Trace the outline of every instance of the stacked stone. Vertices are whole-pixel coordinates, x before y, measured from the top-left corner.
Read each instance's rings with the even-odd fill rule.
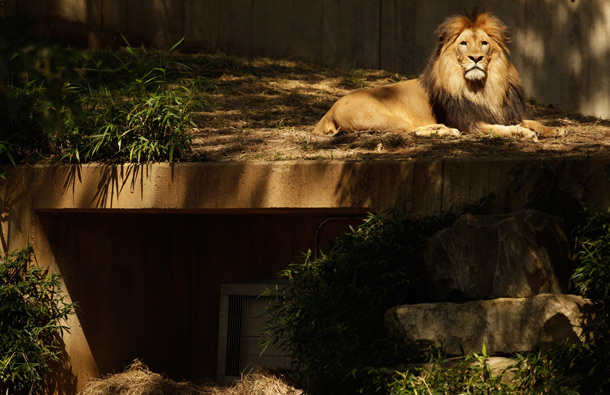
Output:
[[[566,294],[569,271],[569,247],[564,224],[560,218],[533,210],[523,210],[508,215],[492,216],[463,215],[452,227],[439,232],[428,241],[425,252],[425,262],[429,281],[430,303],[399,306],[388,311],[386,317],[390,331],[398,322],[399,332],[407,341],[426,341],[444,349],[448,355],[461,355],[481,351],[484,344],[489,355],[498,355],[529,351],[555,343],[580,341],[582,333],[582,318],[590,302],[579,296]]]

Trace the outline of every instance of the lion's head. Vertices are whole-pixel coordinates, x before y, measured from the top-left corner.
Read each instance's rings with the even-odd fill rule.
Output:
[[[471,13],[461,13],[445,20],[437,29],[437,45],[420,79],[430,98],[431,104],[439,123],[443,123],[461,130],[474,130],[478,122],[507,125],[519,123],[526,116],[526,110],[522,83],[517,71],[508,59],[509,51],[507,45],[510,40],[507,27],[497,18],[488,12],[477,10]]]

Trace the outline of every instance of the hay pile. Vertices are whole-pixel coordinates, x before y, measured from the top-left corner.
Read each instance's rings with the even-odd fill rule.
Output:
[[[301,391],[292,387],[276,376],[260,371],[246,375],[229,387],[221,387],[213,385],[201,385],[185,382],[176,382],[151,371],[141,361],[136,360],[122,373],[115,374],[89,383],[79,395],[304,395]]]

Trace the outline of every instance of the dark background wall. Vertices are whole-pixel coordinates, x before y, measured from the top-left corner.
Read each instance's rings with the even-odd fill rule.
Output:
[[[122,45],[121,33],[132,43],[167,48],[184,37],[184,48],[188,50],[210,52],[220,51],[243,56],[265,56],[275,58],[286,58],[342,67],[379,68],[415,76],[421,72],[434,45],[434,29],[444,18],[460,9],[471,9],[479,0],[435,0],[427,1],[405,0],[5,0],[5,15],[31,14],[38,18],[42,29],[65,40],[91,46]],[[489,0],[483,4],[495,13],[513,30],[513,41],[511,48],[514,63],[522,75],[528,95],[549,104],[562,106],[590,115],[610,118],[610,40],[610,3],[606,0],[517,0],[513,1]]]
[[[79,304],[78,319],[101,375],[121,371],[137,357],[154,371],[165,373],[175,379],[191,379],[214,378],[216,371],[220,287],[222,283],[242,283],[265,280],[274,282],[279,272],[309,249],[315,248],[318,229],[321,247],[327,247],[335,236],[362,222],[363,213],[339,213],[344,219],[335,219],[320,227],[331,214],[312,211],[299,211],[284,213],[232,214],[216,215],[212,214],[64,213],[38,213],[38,219],[72,299]]]

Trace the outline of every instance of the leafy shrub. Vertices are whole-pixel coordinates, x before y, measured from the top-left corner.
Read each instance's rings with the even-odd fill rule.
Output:
[[[189,87],[176,87],[187,67],[172,60],[181,41],[167,51],[150,51],[132,48],[128,42],[126,49],[113,51],[89,51],[67,50],[36,38],[18,23],[5,23],[0,28],[0,160],[13,163],[42,155],[75,162],[102,160],[129,161],[134,162],[172,160],[182,157],[190,149],[191,139],[187,132],[194,124],[189,117],[195,103]]]
[[[583,222],[579,226],[577,230],[576,249],[576,255],[579,265],[572,278],[575,287],[581,295],[599,301],[601,305],[604,309],[610,309],[606,304],[610,297],[610,213],[606,212],[593,212],[588,210]]]
[[[587,209],[583,220],[577,230],[575,258],[579,262],[572,278],[574,287],[579,294],[592,300],[593,304],[592,311],[588,312],[588,320],[584,322],[587,339],[583,347],[576,350],[571,350],[576,372],[583,377],[583,387],[588,391],[582,393],[610,393],[610,378],[607,373],[610,365],[610,212],[600,212]]]
[[[113,160],[135,162],[162,160],[172,161],[190,150],[191,138],[187,131],[193,124],[189,115],[192,105],[190,90],[184,89],[141,94],[128,101],[107,97],[102,99],[97,98],[88,106],[91,115],[88,124],[73,124],[64,136],[65,148],[64,159],[81,162],[100,160]]]
[[[464,361],[458,362],[454,367],[444,367],[431,363],[412,368],[403,373],[397,372],[397,378],[389,383],[390,393],[394,395],[421,394],[427,393],[442,394],[453,394],[470,393],[477,394],[491,393],[498,394],[508,389],[508,385],[502,382],[502,374],[493,372],[488,363],[488,357],[484,348],[481,355],[475,353],[466,357]]]
[[[64,117],[69,114],[73,116],[79,112],[76,97],[65,89],[68,82],[77,76],[73,67],[71,54],[63,48],[36,37],[33,31],[33,22],[20,19],[3,18],[0,28],[0,143],[4,147],[0,152],[0,160],[7,162],[42,154],[47,155],[51,153],[50,136],[61,132]]]
[[[44,383],[46,373],[50,363],[60,361],[60,334],[66,328],[62,323],[73,310],[73,305],[65,303],[64,298],[60,293],[60,275],[51,274],[39,267],[31,264],[33,251],[32,246],[9,253],[0,260],[0,394],[22,394],[39,393]]]
[[[452,223],[457,216],[449,213],[439,217],[415,218],[399,214],[392,219],[372,216],[356,230],[337,239],[334,248],[316,260],[308,253],[303,261],[292,263],[282,276],[290,279],[291,287],[274,292],[279,302],[270,309],[269,342],[277,340],[294,361],[297,372],[295,379],[312,395],[337,393],[446,394],[460,393],[537,394],[598,394],[610,392],[610,379],[606,373],[610,362],[610,213],[591,210],[581,201],[570,196],[568,191],[550,186],[528,205],[562,216],[568,226],[568,232],[575,248],[572,255],[574,271],[571,283],[572,291],[594,301],[593,310],[585,313],[583,344],[559,344],[550,349],[516,355],[510,381],[503,381],[494,376],[484,362],[487,358],[486,354],[468,356],[465,363],[451,369],[430,369],[418,364],[435,354],[436,362],[443,358],[442,350],[425,351],[414,345],[399,345],[386,338],[383,323],[383,314],[388,308],[405,303],[423,302],[421,248],[429,236]],[[411,366],[389,381],[385,368],[405,363]],[[543,200],[551,198],[560,192],[561,200],[555,205],[545,205]]]
[[[418,358],[415,348],[397,344],[387,338],[384,325],[384,314],[387,309],[405,303],[422,302],[422,247],[429,236],[452,223],[456,215],[449,213],[436,217],[417,218],[396,213],[393,219],[372,215],[356,230],[338,238],[334,247],[318,259],[312,259],[309,253],[302,262],[292,263],[282,276],[291,279],[291,287],[284,291],[275,292],[279,303],[270,310],[270,323],[267,331],[271,339],[283,339],[282,347],[294,359],[300,375],[298,379],[310,394],[367,393],[383,392],[385,386],[383,366]]]
[[[585,311],[583,344],[559,344],[550,349],[514,356],[516,363],[512,369],[511,382],[499,383],[494,379],[487,379],[486,366],[465,364],[453,369],[412,368],[402,373],[388,385],[392,394],[423,393],[451,394],[456,393],[543,394],[601,394],[610,392],[610,379],[607,374],[610,364],[610,213],[591,210],[581,202],[576,205],[572,199],[565,199],[569,204],[569,210],[562,209],[571,221],[575,247],[574,256],[576,268],[572,277],[572,285],[573,291],[594,301],[592,311]]]
[[[186,86],[176,87],[171,82],[180,82],[180,75],[188,67],[173,60],[179,42],[166,52],[132,48],[127,41],[126,49],[112,52],[106,51],[88,51],[81,54],[79,68],[83,75],[82,83],[71,86],[81,97],[80,102],[88,117],[84,118],[66,119],[66,132],[56,144],[64,147],[63,160],[82,162],[101,160],[127,161],[132,162],[172,160],[181,157],[190,150],[191,140],[188,129],[194,126],[190,114],[196,102],[190,89]]]
[[[475,353],[468,355],[461,361],[451,361],[447,367],[438,362],[433,362],[414,367],[404,372],[397,372],[396,377],[388,383],[390,395],[425,394],[498,394],[560,394],[564,395],[573,394],[578,394],[578,381],[574,380],[561,369],[557,367],[547,353],[535,352],[515,356],[515,361],[507,366],[492,368],[489,357],[484,348],[481,354]]]

